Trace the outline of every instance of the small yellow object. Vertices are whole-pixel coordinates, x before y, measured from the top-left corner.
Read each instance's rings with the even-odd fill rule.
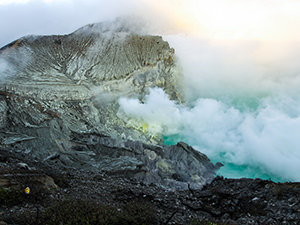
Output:
[[[25,194],[30,194],[30,188],[28,187],[27,186],[24,190]]]
[[[144,123],[142,125],[142,129],[143,133],[145,133],[148,127],[148,124]]]

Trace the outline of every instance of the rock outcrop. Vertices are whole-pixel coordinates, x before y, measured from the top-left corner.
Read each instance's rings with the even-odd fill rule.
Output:
[[[115,213],[109,216],[117,217],[124,205],[136,216],[153,220],[146,220],[143,224],[224,224],[247,224],[251,225],[270,224],[299,224],[300,218],[300,183],[275,183],[271,181],[256,179],[225,179],[217,176],[209,185],[205,185],[201,190],[190,186],[188,190],[178,190],[166,189],[158,185],[141,182],[129,177],[114,176],[105,172],[96,172],[62,167],[58,164],[49,165],[47,161],[40,161],[30,157],[29,154],[12,152],[0,148],[0,224],[48,224],[54,218],[60,218],[55,224],[62,224],[62,215],[68,218],[73,217],[76,212],[73,207],[69,210],[68,205],[62,204],[63,199],[70,199],[75,202],[81,200],[79,207],[84,215],[86,210],[82,203],[89,208],[94,208],[98,204],[116,207]],[[26,187],[30,187],[30,194],[23,193]],[[44,215],[50,211],[52,216],[48,219]],[[141,224],[141,221],[135,221],[127,224]],[[124,223],[124,215],[121,223],[108,223],[115,224]],[[177,147],[184,147],[182,143]],[[61,213],[68,209],[68,213]],[[86,213],[92,216],[96,214]],[[8,187],[13,188],[6,191]]]
[[[128,126],[127,122],[117,116],[119,106],[117,101],[120,96],[135,97],[143,101],[149,87],[160,87],[174,100],[180,103],[183,97],[180,91],[180,84],[181,74],[176,62],[174,51],[161,37],[138,34],[130,31],[125,26],[114,26],[110,28],[105,24],[93,24],[82,28],[68,35],[60,36],[30,36],[24,37],[0,49],[0,60],[5,67],[1,68],[0,95],[0,145],[4,148],[14,151],[21,151],[48,162],[70,167],[94,171],[104,171],[108,173],[123,176],[130,176],[147,183],[157,183],[166,187],[179,188],[187,188],[188,183],[193,186],[200,187],[209,181],[213,179],[217,167],[212,164],[207,157],[183,143],[170,147],[162,144],[160,138]]]

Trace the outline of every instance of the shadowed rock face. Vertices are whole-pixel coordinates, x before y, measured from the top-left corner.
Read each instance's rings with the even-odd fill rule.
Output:
[[[120,96],[138,97],[142,102],[150,87],[161,87],[174,100],[180,103],[182,99],[180,88],[181,73],[176,64],[174,51],[161,37],[135,34],[125,29],[111,29],[104,24],[94,24],[82,28],[68,35],[62,36],[30,36],[22,38],[2,48],[0,52],[1,77],[0,84],[0,139],[2,147],[23,151],[54,163],[59,163],[67,167],[83,168],[89,170],[105,170],[118,175],[128,175],[147,182],[157,182],[165,186],[185,188],[188,181],[199,187],[213,178],[216,168],[212,165],[207,157],[199,157],[199,153],[184,145],[170,147],[163,145],[158,137],[154,137],[127,126],[126,122],[117,116],[119,106],[117,101]]]

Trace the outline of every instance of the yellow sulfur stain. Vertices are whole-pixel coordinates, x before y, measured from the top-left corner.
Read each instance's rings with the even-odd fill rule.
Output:
[[[142,125],[142,129],[143,133],[146,133],[147,127],[148,129],[148,124],[144,123]]]

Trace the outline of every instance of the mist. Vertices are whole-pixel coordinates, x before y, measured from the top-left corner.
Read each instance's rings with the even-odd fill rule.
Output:
[[[242,110],[238,107],[212,98],[200,98],[188,106],[179,105],[172,101],[171,102],[161,89],[152,89],[144,104],[142,104],[136,99],[131,99],[121,98],[119,102],[122,112],[121,117],[126,120],[132,120],[141,126],[147,124],[147,131],[155,135],[159,134],[165,137],[165,142],[171,144],[181,141],[185,141],[200,151],[205,153],[215,162],[220,161],[225,165],[221,170],[221,175],[229,177],[250,177],[270,179],[277,181],[299,181],[300,158],[299,145],[300,121],[300,99],[288,96],[268,97],[262,99],[258,107],[254,110]]]
[[[227,0],[218,0],[206,1],[202,0],[150,1],[146,0],[74,1],[42,1],[33,0],[22,3],[0,3],[0,47],[25,35],[33,34],[40,35],[63,34],[72,32],[80,27],[91,23],[114,20],[118,17],[129,16],[143,22],[143,28],[148,34],[161,35],[174,48],[178,64],[183,68],[185,103],[181,105],[169,100],[168,96],[160,89],[152,89],[143,105],[137,99],[119,98],[120,117],[138,124],[147,124],[147,132],[162,135],[168,144],[184,141],[205,153],[215,162],[220,161],[225,165],[219,173],[229,177],[258,177],[284,181],[300,181],[300,152],[299,148],[300,120],[300,41],[300,17],[300,3],[292,1],[245,0],[241,1]],[[10,69],[6,61],[0,60],[0,78],[5,76]],[[120,97],[119,93],[111,97],[102,89],[96,92],[108,102]]]
[[[152,89],[144,104],[139,103],[136,99],[129,99],[123,98],[119,100],[123,118],[127,120],[133,119],[137,124],[147,124],[147,132],[164,137],[165,143],[174,144],[179,141],[185,141],[200,151],[205,153],[214,162],[222,162],[224,165],[218,173],[223,176],[236,178],[245,177],[271,179],[275,181],[299,181],[300,157],[299,145],[300,123],[300,67],[299,42],[274,41],[270,42],[259,40],[246,41],[210,40],[181,34],[164,37],[175,48],[179,63],[183,69],[186,102],[182,105],[170,100],[161,89]]]
[[[0,80],[1,80],[7,77],[9,73],[10,75],[12,72],[10,70],[11,67],[9,65],[7,61],[1,58],[0,59]]]
[[[271,179],[275,181],[299,181],[300,157],[299,145],[300,105],[299,91],[300,83],[300,42],[295,40],[295,36],[282,36],[278,38],[237,38],[233,37],[215,38],[202,35],[197,32],[184,32],[177,34],[170,34],[164,35],[164,39],[168,41],[175,50],[177,61],[182,68],[184,77],[185,103],[181,105],[169,100],[167,95],[161,89],[152,89],[146,100],[142,105],[137,99],[120,98],[119,102],[121,111],[120,116],[134,124],[147,127],[146,131],[154,136],[158,134],[164,137],[165,143],[174,144],[179,141],[185,141],[200,151],[205,153],[215,162],[219,161],[224,164],[219,173],[224,176],[237,178],[245,177]]]

